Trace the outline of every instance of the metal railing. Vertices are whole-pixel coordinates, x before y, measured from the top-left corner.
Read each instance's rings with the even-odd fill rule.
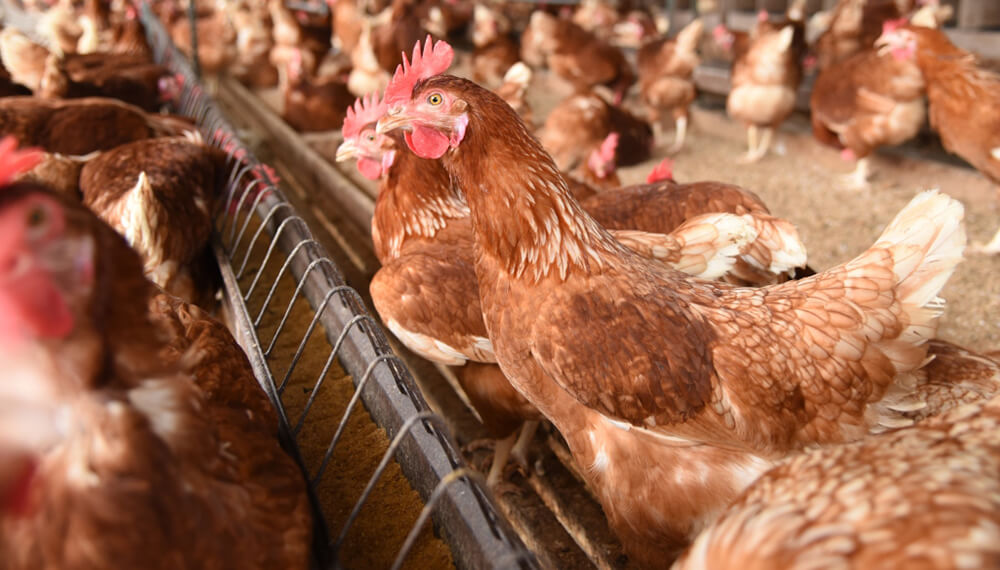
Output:
[[[428,519],[450,548],[453,561],[461,568],[536,568],[538,563],[498,512],[478,474],[467,467],[443,419],[430,411],[406,367],[392,352],[376,320],[368,314],[358,293],[346,285],[340,272],[280,190],[270,172],[246,148],[198,81],[187,60],[178,51],[147,3],[140,4],[140,15],[156,60],[172,69],[182,81],[182,92],[176,103],[176,112],[193,118],[205,141],[227,151],[229,174],[213,242],[236,337],[248,354],[258,380],[279,413],[282,442],[300,465],[307,480],[316,517],[315,561],[320,568],[341,567],[337,556],[377,485],[394,459],[425,504],[395,558],[393,569],[402,566]],[[317,498],[335,465],[331,460],[338,445],[343,444],[346,425],[353,414],[364,414],[366,410],[391,442],[347,517],[337,521],[323,509]],[[299,441],[304,429],[315,423],[318,397],[335,362],[349,374],[354,384],[353,394],[337,423],[323,423],[329,432],[325,455],[314,470],[307,469]],[[303,409],[293,415],[283,401],[289,381],[319,329],[325,331],[326,361],[314,381]],[[288,333],[290,316],[299,299],[307,301],[313,315],[285,371],[276,371],[275,346]],[[270,338],[261,338],[262,322],[266,311],[277,311],[282,315]],[[276,306],[280,285],[291,280],[295,290],[284,307]]]

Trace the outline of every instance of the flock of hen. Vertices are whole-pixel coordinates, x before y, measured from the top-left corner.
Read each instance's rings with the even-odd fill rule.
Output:
[[[371,282],[371,297],[386,326],[415,353],[453,368],[480,417],[498,439],[488,482],[496,488],[511,454],[522,461],[535,424],[545,418],[559,430],[630,558],[639,567],[1000,567],[1000,370],[994,355],[974,353],[934,337],[946,303],[937,295],[963,257],[966,241],[961,204],[936,190],[919,193],[888,225],[876,243],[847,263],[815,273],[792,223],[772,216],[755,193],[720,182],[676,183],[665,160],[642,185],[620,187],[614,167],[647,159],[666,119],[674,121],[674,150],[684,143],[702,32],[698,19],[667,40],[662,17],[588,1],[569,14],[517,5],[395,0],[385,7],[330,0],[332,20],[270,0],[199,5],[199,57],[207,71],[227,70],[252,86],[280,86],[287,121],[301,130],[344,130],[337,156],[380,184],[371,233],[382,266]],[[193,303],[212,303],[213,273],[205,254],[227,158],[180,117],[148,113],[176,94],[180,81],[152,62],[131,10],[89,0],[78,23],[72,2],[59,2],[42,21],[52,51],[9,29],[1,32],[3,133],[36,150],[16,151],[10,138],[0,148],[0,351],[11,372],[0,393],[0,568],[78,568],[305,567],[310,529],[301,476],[277,445],[275,416],[229,332]],[[773,130],[792,112],[804,62],[820,69],[811,100],[815,136],[860,162],[854,182],[866,181],[865,155],[916,135],[928,113],[946,148],[1000,182],[1000,79],[934,29],[944,14],[934,3],[917,10],[908,0],[841,0],[814,32],[796,3],[780,23],[762,15],[748,34],[717,27],[713,44],[733,59],[728,113],[748,125],[748,162],[766,154]],[[537,139],[526,97],[530,67],[547,67],[576,91],[549,114]],[[421,37],[458,35],[472,22],[473,76],[481,84],[447,74],[455,55],[449,43]],[[160,1],[154,6],[182,48],[191,44],[182,5]],[[624,108],[636,82],[646,119]],[[637,73],[616,43],[637,47]]]

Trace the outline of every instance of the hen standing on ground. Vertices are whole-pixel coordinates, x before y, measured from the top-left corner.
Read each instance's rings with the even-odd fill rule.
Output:
[[[933,191],[920,194],[891,222],[877,243],[854,260],[807,279],[759,289],[741,289],[690,279],[624,249],[570,197],[557,167],[506,104],[477,85],[453,76],[434,76],[446,50],[427,47],[420,61],[393,79],[385,99],[390,110],[378,123],[378,132],[405,130],[408,144],[420,157],[438,158],[467,195],[476,242],[476,269],[485,323],[498,361],[510,381],[558,427],[632,559],[645,566],[661,566],[746,486],[781,457],[810,446],[856,440],[871,432],[911,423],[904,413],[928,405],[914,398],[912,373],[926,363],[926,339],[933,337],[944,302],[936,296],[960,259],[965,240],[960,203]]]
[[[729,115],[747,125],[748,151],[740,160],[746,163],[755,162],[766,156],[774,131],[794,110],[797,90],[802,74],[796,51],[793,47],[795,28],[792,24],[779,29],[766,25],[766,21],[758,23],[756,34],[750,39],[745,52],[734,60],[731,78],[732,87],[727,98],[727,111]]]
[[[690,23],[671,41],[665,37],[653,39],[643,43],[637,54],[638,63],[640,94],[650,113],[650,120],[655,128],[662,128],[664,115],[670,114],[675,122],[675,140],[667,152],[674,153],[683,147],[689,115],[689,107],[695,97],[695,86],[691,77],[700,60],[696,50],[703,30],[702,20],[696,19]]]
[[[374,133],[375,123],[385,110],[375,97],[360,100],[349,112],[344,127],[344,143],[337,152],[338,161],[356,159],[359,170],[370,179],[382,178],[372,223],[372,240],[382,266],[372,279],[370,289],[374,305],[386,326],[410,349],[428,360],[453,367],[457,378],[493,437],[500,439],[487,481],[491,487],[498,483],[509,454],[521,457],[535,424],[527,424],[522,445],[515,446],[516,429],[522,422],[534,422],[541,417],[535,408],[517,392],[495,366],[496,359],[483,322],[474,269],[473,235],[468,207],[439,161],[422,160],[402,143]],[[619,232],[615,236],[629,241],[631,247],[644,248],[653,256],[657,247],[668,251],[658,255],[676,266],[714,278],[727,271],[750,229],[746,220],[717,214],[692,218],[669,236],[651,235],[644,232]]]
[[[830,65],[820,73],[813,87],[810,100],[813,135],[821,142],[843,149],[844,158],[857,160],[856,169],[846,181],[852,188],[866,188],[869,172],[867,156],[878,146],[900,144],[916,135],[924,123],[926,108],[924,100],[925,83],[918,67],[912,63],[869,48]]]
[[[939,133],[945,149],[961,157],[995,183],[1000,185],[1000,112],[1000,75],[982,68],[974,55],[955,46],[942,31],[919,26],[909,25],[886,32],[878,41],[881,51],[889,51],[894,58],[917,62],[926,82],[931,127]],[[1000,230],[988,244],[980,249],[986,253],[1000,253]]]

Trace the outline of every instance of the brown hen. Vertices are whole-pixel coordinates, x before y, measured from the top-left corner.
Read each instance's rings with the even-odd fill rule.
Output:
[[[11,376],[35,381],[10,385],[0,392],[1,405],[34,400],[38,392],[48,395],[47,404],[55,409],[49,424],[30,423],[30,416],[8,417],[0,441],[28,442],[33,469],[22,480],[18,512],[0,511],[0,567],[13,570],[44,568],[307,568],[311,530],[308,500],[300,470],[277,444],[277,427],[246,362],[226,330],[175,300],[156,299],[157,289],[143,277],[141,261],[125,242],[83,206],[27,184],[0,188],[0,229],[4,234],[2,259],[22,259],[31,266],[27,272],[6,272],[0,292],[4,326],[3,359]]]
[[[777,568],[992,568],[1000,565],[1000,477],[1000,397],[983,402],[980,394],[978,404],[969,404],[915,426],[866,439],[861,442],[815,450],[793,458],[764,474],[697,538],[674,567],[678,570],[711,569],[763,570]],[[980,356],[978,362],[966,362],[965,371],[979,377],[990,376],[994,394],[1000,377],[1000,366]]]
[[[892,53],[893,57],[915,62],[920,69],[926,83],[930,124],[937,131],[946,150],[961,157],[995,183],[1000,184],[1000,115],[996,111],[1000,102],[1000,75],[982,67],[974,55],[955,46],[942,31],[911,24],[888,32],[879,39],[881,49]],[[985,253],[1000,253],[1000,230],[989,243],[980,249]]]
[[[407,143],[420,157],[439,158],[467,197],[476,241],[475,267],[486,328],[500,366],[515,387],[559,429],[630,556],[641,566],[660,567],[761,473],[788,454],[813,445],[841,443],[914,421],[903,415],[928,404],[917,400],[910,374],[925,364],[927,339],[933,336],[943,304],[936,296],[960,259],[965,240],[960,203],[934,192],[921,193],[893,220],[875,245],[850,262],[803,280],[757,289],[742,289],[689,278],[625,249],[571,198],[556,165],[502,100],[467,80],[430,73],[442,50],[428,50],[422,62],[387,88],[388,113],[378,122],[378,131],[407,130]]]
[[[700,60],[696,50],[704,28],[701,19],[695,19],[681,30],[673,40],[663,37],[645,41],[639,49],[637,56],[640,94],[650,113],[650,120],[655,128],[662,128],[664,116],[668,115],[675,120],[675,140],[668,152],[677,152],[683,147],[689,115],[687,110],[695,97],[695,87],[691,77]]]
[[[104,153],[84,166],[80,176],[80,187],[84,202],[103,220],[122,234],[143,258],[145,275],[164,290],[189,302],[209,303],[214,291],[208,286],[212,275],[204,268],[211,266],[208,241],[212,231],[212,214],[221,182],[223,158],[218,151],[201,143],[177,137],[153,139],[126,144]]]

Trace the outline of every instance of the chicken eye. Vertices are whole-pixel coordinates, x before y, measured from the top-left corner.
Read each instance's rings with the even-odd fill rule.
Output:
[[[443,101],[443,96],[439,93],[431,93],[427,98],[428,103],[434,106],[440,105]]]
[[[365,138],[370,142],[375,140],[375,136],[374,133],[368,133]]]
[[[28,227],[33,233],[37,233],[46,227],[49,217],[47,209],[41,205],[36,205],[30,209],[27,215],[27,223]]]

